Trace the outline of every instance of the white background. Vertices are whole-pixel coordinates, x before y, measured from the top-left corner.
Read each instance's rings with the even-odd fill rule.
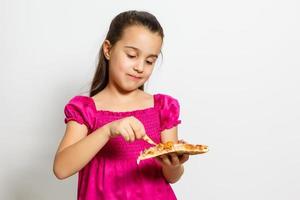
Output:
[[[62,181],[56,179],[52,172],[53,157],[65,129],[63,107],[72,96],[86,92],[89,87],[96,65],[98,51],[112,18],[121,11],[133,9],[150,11],[158,18],[164,29],[166,35],[163,48],[164,57],[158,64],[150,80],[146,91],[150,93],[167,93],[177,98],[181,105],[181,115],[182,123],[179,127],[180,137],[190,142],[210,145],[210,153],[191,157],[186,166],[185,175],[173,187],[179,200],[218,200],[223,199],[240,200],[265,200],[300,199],[300,161],[299,157],[300,147],[300,58],[300,3],[296,0],[275,1],[267,0],[241,1],[237,0],[211,1],[76,1],[0,0],[0,80],[1,94],[0,153],[1,159],[0,182],[0,200],[35,200],[76,199],[77,175]]]

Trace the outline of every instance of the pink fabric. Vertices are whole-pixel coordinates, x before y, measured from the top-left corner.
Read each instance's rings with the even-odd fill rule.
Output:
[[[111,138],[107,143],[83,169],[79,171],[77,198],[79,200],[167,200],[174,200],[176,197],[170,185],[165,179],[162,173],[161,167],[154,159],[142,160],[138,166],[136,162],[138,156],[141,151],[151,146],[143,140],[138,140],[132,143],[128,143],[121,137]],[[160,132],[178,125],[182,121],[178,119],[180,109],[178,101],[174,98],[168,95],[162,94],[153,95],[155,106],[139,110],[120,112],[116,112],[105,110],[97,110],[94,102],[91,97],[83,96],[75,96],[68,102],[64,109],[65,117],[65,123],[72,120],[87,126],[90,134],[98,128],[112,121],[120,119],[129,116],[134,116],[142,122],[145,128],[147,133],[156,143],[160,143]]]

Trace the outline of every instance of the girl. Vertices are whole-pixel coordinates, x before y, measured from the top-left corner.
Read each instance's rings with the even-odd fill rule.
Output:
[[[84,200],[135,200],[139,199],[172,200],[176,198],[170,184],[178,181],[184,172],[183,163],[188,160],[188,155],[179,156],[175,154],[154,159],[143,160],[138,166],[136,161],[140,151],[152,146],[142,138],[149,137],[156,143],[163,143],[169,141],[178,142],[177,135],[177,125],[182,122],[179,119],[179,102],[174,98],[165,94],[157,94],[151,95],[144,92],[144,84],[149,78],[161,50],[164,35],[163,30],[156,18],[148,12],[134,11],[129,11],[118,14],[112,21],[105,40],[102,45],[99,62],[91,87],[89,96],[74,96],[64,108],[66,128],[65,134],[56,153],[53,167],[54,173],[58,179],[64,179],[79,172],[77,199]]]

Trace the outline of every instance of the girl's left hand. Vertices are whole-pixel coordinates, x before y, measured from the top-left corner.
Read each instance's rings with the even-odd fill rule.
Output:
[[[189,159],[189,154],[183,154],[179,155],[175,153],[169,153],[171,154],[162,155],[158,157],[156,157],[156,160],[163,166],[170,168],[174,168],[178,167],[184,163]]]

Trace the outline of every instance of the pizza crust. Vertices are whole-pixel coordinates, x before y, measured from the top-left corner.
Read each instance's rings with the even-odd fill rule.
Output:
[[[168,143],[163,143],[157,144],[157,145],[144,150],[145,151],[140,152],[140,154],[137,160],[138,165],[140,161],[143,160],[147,159],[152,158],[166,154],[173,153],[182,154],[186,154],[193,155],[200,154],[208,152],[208,146],[204,145],[196,144],[180,143],[166,142]]]

